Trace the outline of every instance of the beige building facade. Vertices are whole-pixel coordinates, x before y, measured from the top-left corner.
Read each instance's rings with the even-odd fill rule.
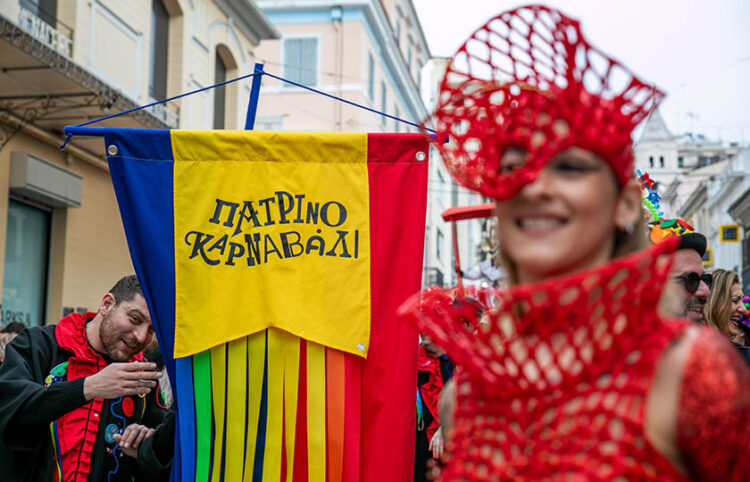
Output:
[[[419,90],[421,71],[431,56],[411,0],[257,0],[257,4],[281,33],[281,39],[263,41],[255,52],[267,72],[346,100],[415,123],[421,122],[427,115]],[[263,80],[256,124],[257,129],[384,132],[417,132],[415,128],[394,120],[266,76]]]
[[[77,124],[253,72],[259,41],[278,38],[278,32],[253,2],[240,0],[136,0],[125,2],[110,0],[4,0],[0,2],[0,212],[0,281],[2,300],[0,327],[16,320],[29,326],[56,322],[69,311],[97,310],[101,296],[117,279],[133,270],[100,138],[74,138],[64,151],[59,151],[64,126]],[[247,79],[217,91],[210,91],[95,124],[101,126],[152,128],[242,128],[251,80]]]

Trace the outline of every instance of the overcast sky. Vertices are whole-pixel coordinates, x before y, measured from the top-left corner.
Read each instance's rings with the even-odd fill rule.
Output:
[[[667,92],[667,97],[660,110],[672,133],[692,131],[706,133],[710,138],[750,143],[750,0],[550,0],[544,3],[558,8],[581,21],[583,32],[592,44],[621,61],[647,81],[655,83]],[[472,32],[496,14],[524,3],[495,0],[413,0],[433,56],[451,56]]]

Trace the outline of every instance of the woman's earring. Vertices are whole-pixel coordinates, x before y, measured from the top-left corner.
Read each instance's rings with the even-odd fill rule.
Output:
[[[628,235],[632,235],[633,231],[634,231],[634,227],[633,223],[629,223],[624,226],[623,231]]]

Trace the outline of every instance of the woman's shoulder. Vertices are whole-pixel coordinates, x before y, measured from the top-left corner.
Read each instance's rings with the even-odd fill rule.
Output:
[[[714,384],[720,373],[723,377],[739,380],[750,376],[750,371],[735,346],[725,337],[711,328],[697,325],[691,325],[683,330],[679,330],[671,343],[666,346],[662,354],[657,371],[657,376],[661,370],[671,376],[678,374],[682,376],[682,391],[689,390],[695,385],[710,383]],[[670,324],[682,322],[669,320],[665,322]]]
[[[739,480],[750,472],[750,459],[746,457],[745,449],[750,435],[747,430],[750,425],[750,369],[732,344],[724,337],[707,327],[691,326],[683,331],[665,350],[657,367],[652,392],[671,392],[670,397],[676,404],[676,416],[672,418],[674,425],[670,431],[685,467],[692,476],[715,478],[718,474],[722,480]]]

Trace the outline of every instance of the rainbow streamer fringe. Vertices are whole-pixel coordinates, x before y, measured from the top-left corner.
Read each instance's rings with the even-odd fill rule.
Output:
[[[347,366],[360,363],[357,357],[301,339],[282,330],[270,328],[265,331],[223,344],[195,355],[177,360],[179,426],[183,466],[182,480],[211,481],[311,481],[344,480],[344,451],[359,450],[359,437],[346,437],[345,419],[359,419],[359,413],[346,415],[346,410],[359,411],[359,407],[346,404],[347,379],[352,380],[353,373],[347,374]]]
[[[62,473],[62,468],[61,463],[62,459],[60,449],[59,439],[57,427],[57,422],[53,421],[50,425],[50,430],[53,446],[55,471],[53,475],[53,480],[56,482],[63,480]]]

